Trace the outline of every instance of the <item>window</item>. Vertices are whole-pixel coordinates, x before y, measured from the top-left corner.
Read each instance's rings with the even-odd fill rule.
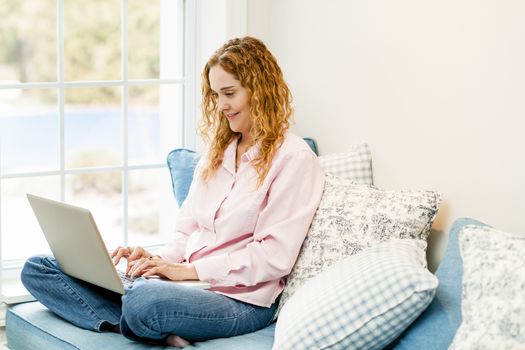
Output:
[[[0,133],[0,215],[1,261],[5,263],[20,261],[35,253],[49,253],[48,247],[25,196],[30,193],[65,201],[91,209],[108,248],[118,245],[153,245],[165,240],[162,234],[170,231],[176,205],[171,192],[171,185],[165,159],[168,151],[176,147],[193,146],[192,140],[186,140],[185,117],[192,119],[186,101],[193,90],[192,79],[185,79],[188,66],[184,59],[191,47],[185,20],[188,16],[185,0],[1,0],[0,5]]]

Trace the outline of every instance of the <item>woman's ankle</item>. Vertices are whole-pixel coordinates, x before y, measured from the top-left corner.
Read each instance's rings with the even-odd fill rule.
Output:
[[[107,331],[117,333],[121,333],[120,330],[120,325],[118,324],[114,325],[108,322],[104,322],[100,327],[100,331]]]
[[[171,335],[167,337],[165,342],[166,344],[167,345],[175,347],[182,348],[186,346],[190,345],[190,342],[176,335],[172,335],[174,334]]]

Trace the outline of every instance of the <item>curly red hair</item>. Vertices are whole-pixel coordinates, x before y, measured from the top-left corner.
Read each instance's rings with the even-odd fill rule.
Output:
[[[210,85],[209,74],[211,67],[218,65],[227,72],[234,76],[248,92],[250,97],[251,123],[250,132],[253,140],[260,148],[259,155],[251,161],[259,176],[258,185],[261,184],[269,170],[273,157],[283,141],[285,132],[290,126],[290,121],[293,110],[291,104],[292,97],[276,59],[261,41],[252,37],[244,37],[230,40],[215,52],[208,61],[202,73],[202,118],[199,131],[203,139],[208,146],[208,163],[204,166],[203,175],[205,181],[209,180],[222,162],[225,149],[238,134],[230,129],[228,121],[224,115],[218,109],[217,97]]]

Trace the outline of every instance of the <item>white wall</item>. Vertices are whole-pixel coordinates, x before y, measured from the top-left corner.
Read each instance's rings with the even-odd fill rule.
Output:
[[[525,233],[525,158],[525,120],[525,2],[520,0],[491,1],[457,0],[431,1],[427,0],[369,1],[343,0],[318,1],[306,0],[248,0],[248,33],[263,39],[276,56],[292,89],[296,111],[296,133],[317,138],[322,154],[344,150],[360,140],[368,141],[372,149],[375,184],[384,189],[434,189],[444,193],[444,201],[434,226],[438,239],[441,232],[446,232],[455,218],[469,216],[505,230]]]
[[[219,48],[228,40],[235,37],[241,37],[247,35],[247,0],[197,0],[186,5],[195,7],[195,18],[191,19],[196,25],[197,30],[194,36],[196,43],[196,52],[188,52],[187,63],[190,70],[193,70],[193,75],[186,78],[194,80],[195,89],[193,92],[194,99],[189,99],[189,108],[193,108],[193,112],[195,116],[195,120],[191,121],[193,125],[188,125],[187,129],[192,130],[190,135],[185,136],[187,141],[186,146],[192,148],[203,151],[203,146],[202,141],[197,134],[197,126],[199,122],[201,114],[200,104],[201,102],[201,75],[206,63],[213,53]]]

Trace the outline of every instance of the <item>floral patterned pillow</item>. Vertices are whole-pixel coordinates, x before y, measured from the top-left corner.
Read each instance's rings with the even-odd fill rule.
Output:
[[[460,252],[463,260],[462,303],[462,322],[449,349],[522,349],[525,342],[525,295],[524,291],[525,281],[525,235],[515,235],[484,226],[465,226],[460,234]]]
[[[277,314],[288,299],[302,285],[309,279],[317,275],[324,269],[345,257],[356,254],[366,248],[374,246],[381,242],[395,238],[412,238],[426,241],[432,223],[436,215],[441,198],[441,194],[431,191],[418,191],[414,190],[396,191],[385,191],[371,186],[356,184],[351,181],[327,174],[322,198],[296,262],[287,279],[287,283],[281,295]]]

